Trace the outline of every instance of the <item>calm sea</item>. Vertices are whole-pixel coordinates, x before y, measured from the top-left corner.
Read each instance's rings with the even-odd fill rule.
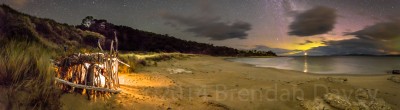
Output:
[[[307,56],[309,57],[286,57],[264,58],[238,58],[226,59],[230,61],[245,63],[253,65],[259,67],[267,67],[281,69],[292,70],[306,72],[321,74],[387,74],[387,71],[390,71],[394,69],[400,69],[400,57],[368,56],[333,56],[313,57]]]

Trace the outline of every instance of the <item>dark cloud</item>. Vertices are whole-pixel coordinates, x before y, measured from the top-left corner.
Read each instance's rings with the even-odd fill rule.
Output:
[[[400,51],[400,44],[399,46],[400,38],[400,19],[393,18],[390,21],[378,23],[367,27],[361,30],[355,32],[349,33],[347,34],[350,35],[354,35],[361,40],[365,40],[372,41],[376,44],[381,46],[381,49],[388,51]]]
[[[321,40],[326,46],[317,47],[312,49],[308,50],[308,53],[314,55],[332,55],[355,54],[367,54],[378,55],[396,53],[400,53],[400,44],[397,42],[400,42],[400,21],[399,17],[391,17],[388,21],[379,23],[369,26],[368,26],[363,29],[358,31],[352,32],[346,29],[345,35],[354,35],[356,38],[337,41],[331,41]],[[293,35],[304,36],[308,36],[318,34],[326,33],[333,29],[336,17],[335,11],[333,9],[318,7],[298,15],[295,21],[289,27],[293,30],[289,34]],[[299,43],[301,45],[307,44],[308,40],[303,43]],[[323,16],[321,17],[312,17],[314,16]],[[322,14],[323,11],[326,15]],[[323,28],[317,28],[321,26]]]
[[[365,54],[378,55],[385,54],[383,50],[379,49],[382,47],[373,41],[360,39],[347,39],[349,40],[333,41],[325,41],[326,46],[317,47],[306,51],[312,55],[337,55],[356,54]]]
[[[350,35],[354,35],[359,38],[362,39],[366,39],[382,41],[389,41],[400,37],[400,20],[393,20],[389,22],[385,22],[374,24],[376,25],[369,26],[361,30],[355,32],[349,33],[347,34]]]
[[[211,39],[212,40],[223,40],[236,38],[241,39],[246,39],[248,34],[247,35],[247,31],[251,30],[251,24],[244,22],[240,21],[232,23],[221,22],[219,18],[217,17],[195,17],[183,16],[166,13],[165,12],[162,16],[162,17],[167,20],[173,21],[188,27],[185,31],[193,33],[198,37],[207,37]]]
[[[267,46],[261,45],[255,45],[255,49],[254,47],[253,50],[266,51],[271,51],[279,55],[284,54],[291,52],[293,51],[291,50],[284,49],[278,48],[271,48]]]
[[[336,22],[337,15],[335,10],[331,8],[326,7],[318,6],[299,14],[295,17],[295,19],[289,26],[289,27],[291,31],[287,33],[290,35],[303,36],[310,36],[314,35],[327,33],[333,29]]]
[[[304,40],[306,41],[302,43],[297,43],[300,45],[307,45],[305,44],[313,43],[313,41],[308,40]]]
[[[329,55],[352,54],[371,54],[375,55],[395,53],[400,53],[400,44],[399,46],[400,39],[400,20],[392,19],[391,21],[378,23],[367,27],[361,30],[354,32],[347,33],[346,35],[353,35],[357,38],[338,41],[324,41],[325,46],[314,48],[308,51],[314,55]]]

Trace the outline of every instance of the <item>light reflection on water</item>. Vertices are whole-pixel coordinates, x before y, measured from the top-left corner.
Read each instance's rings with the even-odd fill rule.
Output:
[[[386,72],[395,69],[400,69],[400,57],[385,57],[379,56],[381,57],[373,56],[325,56],[323,57],[303,56],[301,57],[286,57],[264,58],[238,58],[228,59],[226,60],[237,62],[245,63],[254,65],[258,67],[267,67],[281,69],[293,70],[305,72],[309,73],[328,74],[386,74]]]
[[[307,73],[308,71],[308,65],[307,60],[307,56],[304,56],[304,67],[303,72]]]

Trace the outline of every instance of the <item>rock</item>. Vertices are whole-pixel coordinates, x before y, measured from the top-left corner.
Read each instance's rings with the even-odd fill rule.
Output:
[[[318,97],[313,100],[310,100],[302,101],[301,106],[308,110],[322,110],[331,109],[350,110],[392,110],[390,105],[387,103],[382,99],[369,98],[361,99],[354,100],[348,99],[340,95],[331,93],[328,93],[323,96],[323,99],[322,99]]]
[[[229,110],[231,109],[227,106],[221,103],[214,101],[207,101],[202,103],[206,104],[207,106],[211,106],[222,109],[223,110]]]
[[[351,107],[352,105],[350,101],[344,97],[336,94],[330,93],[326,93],[328,94],[325,94],[323,98],[325,102],[326,102],[330,105],[336,108],[343,109],[347,109]]]
[[[356,98],[359,99],[366,99],[370,98],[369,93],[368,95],[368,90],[366,89],[360,89],[356,90],[357,92],[355,94]]]
[[[303,97],[298,96],[297,95],[296,100],[301,101],[305,100],[304,99]]]
[[[192,72],[193,71],[189,71],[184,69],[179,68],[171,69],[172,68],[166,70],[171,74],[176,74],[183,73],[187,73],[191,74]]]
[[[397,83],[400,83],[400,76],[392,76],[387,79]]]
[[[322,99],[318,97],[313,100],[308,100],[302,101],[302,102],[301,106],[306,110],[330,110],[333,108],[331,107],[324,102],[323,99]]]
[[[360,100],[357,102],[352,102],[352,106],[353,105],[351,109],[352,110],[370,110],[369,106],[367,104],[368,101],[364,100]]]
[[[375,100],[368,102],[368,106],[369,106],[371,110],[392,110],[390,106],[391,105],[389,105],[382,99],[375,99]]]
[[[394,74],[400,74],[400,70],[392,70],[391,73]]]
[[[347,81],[349,79],[345,78],[338,78],[328,77],[327,76],[326,81],[336,83],[343,83]]]
[[[212,97],[212,95],[199,95],[199,97],[206,97],[204,96],[208,97]]]

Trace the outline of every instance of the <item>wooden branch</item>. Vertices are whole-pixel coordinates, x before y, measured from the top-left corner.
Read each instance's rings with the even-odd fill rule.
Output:
[[[103,52],[103,50],[100,44],[100,39],[98,39],[98,45],[99,49]]]
[[[118,89],[118,90],[109,89],[100,87],[89,86],[78,84],[73,83],[57,78],[55,78],[56,81],[60,83],[61,83],[77,88],[87,89],[89,90],[102,91],[114,93],[119,93],[123,90]]]
[[[114,31],[114,39],[116,44],[115,47],[115,52],[119,53],[118,52],[118,41],[116,33],[116,31]]]
[[[110,53],[108,54],[113,55],[113,45],[114,41],[112,39],[110,49]]]
[[[129,67],[131,66],[127,64],[118,59],[116,59],[118,62],[127,66]]]

